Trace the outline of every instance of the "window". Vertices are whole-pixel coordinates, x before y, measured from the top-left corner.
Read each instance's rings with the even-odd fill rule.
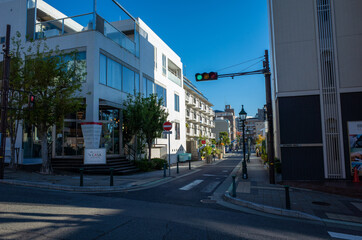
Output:
[[[122,66],[115,61],[112,60],[108,58],[107,61],[107,86],[109,86],[116,89],[121,90],[122,86],[122,78],[121,80],[122,72]]]
[[[138,73],[135,73],[135,94],[141,93],[140,88],[140,78]]]
[[[135,85],[135,72],[125,67],[123,67],[123,86],[122,91],[127,93],[132,94],[134,93]]]
[[[157,49],[158,48],[154,47],[154,66],[156,70],[157,68]]]
[[[139,74],[117,62],[109,58],[102,54],[100,54],[100,60],[99,73],[100,71],[99,79],[99,83],[122,91],[126,93],[133,94],[139,91],[140,84],[139,79]]]
[[[167,107],[167,98],[166,89],[161,86],[157,84],[155,84],[156,86],[156,93],[158,98],[162,98],[163,100],[163,104],[161,104],[165,107]]]
[[[180,123],[175,123],[175,139],[178,140],[180,139]]]
[[[179,96],[176,94],[174,94],[175,98],[174,100],[176,100],[174,102],[175,106],[175,108],[174,106],[175,111],[179,112],[180,111],[179,106]]]
[[[155,86],[154,82],[144,77],[143,78],[143,90],[142,92],[146,98],[147,97],[150,95],[155,93]]]
[[[162,74],[165,75],[166,75],[166,57],[163,53],[162,55]]]

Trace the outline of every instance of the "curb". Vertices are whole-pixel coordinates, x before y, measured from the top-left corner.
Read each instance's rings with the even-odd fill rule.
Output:
[[[249,208],[259,211],[272,214],[277,215],[296,218],[303,219],[318,221],[323,221],[321,218],[305,213],[298,211],[294,210],[290,210],[279,208],[264,205],[251,202],[232,197],[229,192],[226,192],[223,196],[223,200],[224,200],[233,204],[234,204]]]

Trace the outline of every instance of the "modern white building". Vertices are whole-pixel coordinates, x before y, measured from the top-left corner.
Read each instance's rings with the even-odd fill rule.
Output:
[[[24,43],[26,35],[36,40],[46,38],[47,45],[51,48],[58,46],[62,50],[68,51],[77,50],[79,59],[85,63],[87,74],[82,93],[86,103],[86,108],[85,112],[70,114],[64,121],[64,129],[54,129],[53,136],[52,156],[54,159],[61,158],[81,158],[84,150],[84,143],[80,123],[85,122],[102,122],[101,148],[106,148],[107,157],[115,157],[124,155],[124,146],[122,130],[122,118],[121,114],[122,104],[129,94],[133,95],[140,92],[146,95],[154,93],[164,98],[164,104],[169,114],[168,120],[173,123],[171,139],[171,161],[176,162],[176,153],[183,152],[186,148],[185,103],[181,58],[139,18],[132,18],[108,23],[106,15],[99,16],[96,8],[90,13],[73,16],[67,16],[53,7],[45,1],[39,0],[0,0],[0,37],[5,37],[6,24],[10,24],[13,37],[18,30],[22,36]],[[34,127],[25,126],[22,130],[18,145],[20,149],[19,162],[24,163],[28,160],[40,159],[40,143]],[[157,145],[167,145],[167,138],[156,139]],[[98,6],[102,4],[102,0],[97,2]],[[114,9],[119,7],[113,4]]]
[[[362,0],[268,0],[273,90],[275,117],[276,155],[282,160],[282,174],[284,180],[314,180],[337,179],[350,179],[352,171],[352,158],[350,153],[354,151],[362,151],[357,148],[350,149],[349,136],[361,134],[362,128],[362,112],[360,106],[362,102],[362,83],[361,76],[362,54],[362,14]],[[355,126],[356,132],[351,132],[350,123]]]

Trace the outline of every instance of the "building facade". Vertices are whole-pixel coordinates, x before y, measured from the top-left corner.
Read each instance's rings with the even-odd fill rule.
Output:
[[[215,139],[215,134],[211,131],[215,126],[214,121],[214,117],[215,113],[211,107],[213,106],[208,100],[191,82],[191,81],[184,77],[184,85],[183,85],[185,92],[185,108],[186,130],[187,152],[192,153],[193,158],[198,157],[197,152],[198,142],[200,137],[204,137],[208,139]]]
[[[5,36],[6,24],[11,24],[13,37],[17,31],[21,33],[22,41],[26,43],[25,35],[36,40],[45,39],[48,46],[54,49],[57,45],[60,50],[70,51],[77,50],[80,58],[85,64],[86,78],[82,88],[82,95],[86,104],[86,111],[71,115],[64,120],[64,127],[60,129],[53,129],[52,158],[82,157],[84,150],[84,142],[80,123],[87,122],[102,122],[101,148],[106,148],[107,156],[114,156],[123,155],[124,145],[121,110],[123,101],[130,95],[141,93],[145,96],[156,94],[164,99],[164,106],[169,114],[168,120],[173,123],[173,132],[171,136],[171,160],[175,163],[177,153],[185,151],[186,146],[185,125],[185,96],[183,86],[182,65],[181,58],[139,18],[132,18],[114,22],[107,21],[107,15],[100,15],[96,8],[90,13],[73,16],[69,16],[41,0],[10,0],[0,2],[0,37]],[[22,136],[17,144],[20,149],[20,162],[25,162],[29,159],[40,159],[40,143],[34,127],[25,127],[20,130]],[[164,137],[156,140],[157,145],[167,145],[167,139]],[[112,3],[114,8],[119,7]],[[99,2],[98,8],[103,3]]]
[[[229,105],[225,105],[225,107],[224,111],[215,111],[215,117],[217,118],[221,118],[229,120],[230,126],[230,132],[229,136],[231,141],[237,140],[236,139],[236,135],[237,127],[235,113],[234,109]]]
[[[362,122],[362,112],[358,106],[362,101],[362,83],[361,78],[362,50],[361,46],[362,40],[362,17],[360,13],[362,9],[362,1],[356,0],[268,0],[270,30],[272,74],[275,117],[276,154],[282,161],[283,180],[306,180],[351,179],[351,164],[349,132],[348,124]]]

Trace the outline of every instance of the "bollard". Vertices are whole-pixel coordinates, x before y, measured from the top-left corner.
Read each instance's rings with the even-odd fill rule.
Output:
[[[189,160],[189,170],[191,170],[191,160]]]
[[[164,173],[163,177],[166,177],[166,163],[164,163]]]
[[[235,180],[236,176],[234,174],[232,177],[232,197],[236,197],[236,185]]]
[[[177,160],[177,174],[179,174],[179,162]]]
[[[80,168],[79,171],[80,169],[80,186],[83,186],[83,174],[84,168]]]
[[[110,186],[114,186],[113,178],[113,174],[114,168],[110,168]]]
[[[290,210],[291,209],[290,202],[289,190],[289,186],[287,185],[283,186],[285,187],[285,195],[286,201],[285,199],[286,203],[286,209]]]

